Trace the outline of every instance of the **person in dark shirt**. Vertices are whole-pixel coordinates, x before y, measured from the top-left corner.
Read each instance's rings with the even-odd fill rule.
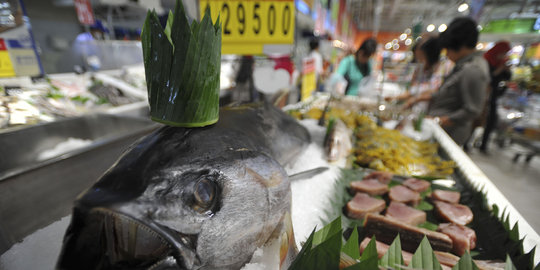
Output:
[[[486,154],[490,135],[497,125],[498,120],[497,109],[497,103],[498,97],[502,96],[507,87],[501,86],[500,83],[510,79],[511,73],[508,66],[506,65],[507,59],[506,55],[511,49],[509,41],[501,41],[496,43],[493,47],[484,54],[484,58],[488,61],[491,78],[489,100],[487,105],[488,107],[488,112],[484,128],[484,131],[480,147],[480,151]]]
[[[444,80],[438,91],[425,98],[430,101],[427,115],[435,118],[441,126],[456,143],[461,146],[465,143],[470,134],[473,122],[480,114],[485,103],[486,91],[490,78],[488,65],[481,52],[476,51],[476,45],[478,41],[478,31],[476,22],[467,17],[460,17],[453,20],[445,31],[440,35],[439,40],[441,47],[447,49],[447,56],[455,65],[451,72]]]

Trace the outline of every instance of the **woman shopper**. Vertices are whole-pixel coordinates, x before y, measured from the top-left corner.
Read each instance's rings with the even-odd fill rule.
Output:
[[[350,55],[342,59],[337,69],[337,73],[342,76],[347,80],[347,86],[345,94],[350,95],[357,96],[358,94],[360,83],[364,77],[366,77],[370,75],[372,69],[372,65],[370,60],[372,56],[375,52],[377,48],[377,43],[375,39],[371,38],[364,41],[360,47],[354,55]]]

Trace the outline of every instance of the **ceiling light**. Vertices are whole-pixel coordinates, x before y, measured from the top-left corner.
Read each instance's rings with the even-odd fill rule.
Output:
[[[447,28],[447,25],[446,24],[442,24],[438,27],[438,31],[440,32],[444,32]]]
[[[469,7],[467,3],[465,3],[461,4],[458,8],[459,13],[460,12],[464,12],[464,11],[468,10]]]
[[[385,49],[390,50],[392,48],[392,44],[393,43],[389,42],[385,44]]]
[[[429,32],[431,32],[435,30],[435,25],[431,24],[427,26],[426,30]]]
[[[404,33],[408,35],[411,34],[411,30],[412,29],[408,28],[406,29],[405,29]]]
[[[392,42],[393,45],[398,44],[398,40],[397,39],[393,39]]]
[[[405,40],[405,45],[409,46],[410,45],[412,44],[412,40],[413,39],[409,38]]]
[[[407,38],[407,34],[404,33],[400,35],[399,38],[399,39],[403,41],[404,40]]]
[[[394,49],[392,50],[398,50],[400,48],[399,44],[394,44],[392,48]]]

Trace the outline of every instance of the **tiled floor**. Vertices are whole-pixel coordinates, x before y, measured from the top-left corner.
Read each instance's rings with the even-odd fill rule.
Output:
[[[540,234],[540,156],[534,157],[528,164],[524,162],[523,156],[518,162],[513,163],[512,160],[517,150],[515,146],[506,147],[501,149],[492,143],[490,150],[489,155],[485,155],[474,149],[468,154],[475,163],[488,177],[498,188],[527,221],[536,232]]]

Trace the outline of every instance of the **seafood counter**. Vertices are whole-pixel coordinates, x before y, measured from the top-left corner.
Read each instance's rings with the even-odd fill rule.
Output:
[[[33,125],[39,123],[53,122],[60,119],[84,115],[90,113],[107,113],[112,110],[135,104],[145,105],[147,96],[145,87],[144,74],[136,67],[124,68],[126,69],[80,74],[69,73],[63,74],[53,74],[41,79],[32,79],[28,77],[6,78],[0,80],[0,129]]]
[[[223,110],[217,127],[190,132],[172,128],[162,128],[143,140],[127,154],[75,203],[74,215],[63,218],[31,234],[0,256],[0,269],[53,269],[58,261],[69,270],[85,259],[89,268],[95,263],[142,263],[136,258],[144,257],[146,267],[165,267],[177,263],[189,269],[201,266],[231,269],[285,269],[294,258],[295,249],[300,250],[315,228],[319,229],[341,214],[346,228],[363,228],[360,249],[365,249],[371,235],[376,235],[378,253],[383,256],[397,231],[401,236],[403,249],[412,253],[423,236],[427,236],[443,267],[451,267],[466,250],[481,258],[481,235],[477,246],[474,239],[479,232],[471,231],[466,225],[474,219],[481,219],[474,208],[461,203],[455,184],[469,187],[469,193],[484,191],[488,205],[498,205],[489,211],[504,210],[509,224],[517,222],[519,230],[513,230],[523,242],[525,253],[540,243],[540,237],[498,190],[436,123],[426,119],[421,128],[435,140],[419,142],[376,125],[370,114],[353,115],[348,111],[335,107],[326,112],[305,110],[289,110],[289,114],[303,119],[298,121],[303,129],[272,109],[240,106]],[[321,167],[327,167],[327,171],[291,181],[289,194],[282,179]],[[220,248],[222,239],[234,239],[243,247],[237,254],[229,254],[230,249]],[[184,143],[174,145],[187,156],[169,154],[167,146],[177,138],[183,138]],[[290,197],[290,214],[286,209],[289,204],[274,204],[276,199]],[[119,242],[94,243],[100,234],[102,239],[117,238]],[[335,124],[328,127],[317,124],[322,116]],[[141,231],[135,240],[129,237],[129,230]],[[363,110],[372,111],[373,104],[358,104]],[[483,257],[476,264],[487,263],[492,268],[498,263],[485,262],[488,258]],[[158,156],[170,155],[169,162],[160,162]],[[175,176],[187,180],[175,185],[172,180]],[[407,265],[412,255],[404,251],[403,257]],[[162,198],[159,205],[150,203],[155,196]],[[244,111],[257,111],[257,116],[251,116]],[[534,263],[539,263],[540,259],[535,253]],[[127,181],[134,181],[134,186],[126,185]],[[200,145],[201,140],[208,142],[207,146]],[[278,241],[269,241],[277,234]],[[200,221],[206,226],[196,228]],[[125,168],[137,168],[138,173]],[[69,240],[61,243],[65,234]],[[149,245],[137,245],[139,240]],[[460,196],[469,197],[464,190]],[[242,126],[249,126],[247,134]],[[294,109],[300,108],[306,104],[299,104]],[[81,251],[92,249],[91,254]],[[384,146],[398,152],[387,151]],[[193,155],[199,157],[191,163]],[[429,216],[436,211],[437,217]],[[242,184],[234,179],[243,179]]]

